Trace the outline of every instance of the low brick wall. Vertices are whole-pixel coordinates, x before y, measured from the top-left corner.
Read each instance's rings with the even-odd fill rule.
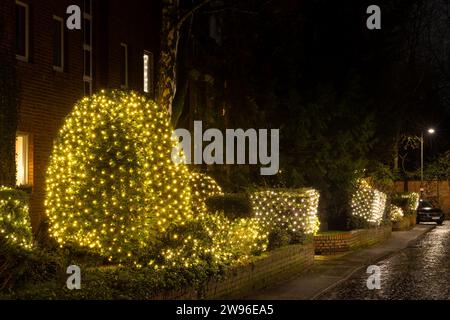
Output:
[[[292,277],[312,266],[314,262],[314,245],[311,243],[303,245],[291,245],[273,251],[261,257],[259,257],[249,264],[235,267],[230,269],[219,279],[213,279],[206,283],[197,290],[193,288],[189,288],[175,292],[166,292],[154,297],[154,299],[174,300],[179,299],[215,299],[240,298],[253,291]]]
[[[315,236],[314,239],[315,253],[319,255],[326,255],[335,254],[373,245],[384,241],[391,236],[392,226],[386,225],[378,228],[368,229],[362,229],[339,233],[333,234],[320,234]]]

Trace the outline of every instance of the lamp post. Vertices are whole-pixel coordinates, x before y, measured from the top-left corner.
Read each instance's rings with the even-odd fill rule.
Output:
[[[421,188],[423,188],[424,174],[424,133],[422,130],[421,135]],[[429,132],[427,133],[431,135],[435,133],[435,129],[434,128],[430,128],[426,131]]]

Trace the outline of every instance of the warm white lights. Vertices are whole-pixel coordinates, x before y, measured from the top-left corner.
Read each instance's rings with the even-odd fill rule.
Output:
[[[46,201],[46,212],[50,222],[50,233],[61,246],[69,244],[89,249],[110,259],[119,262],[144,260],[153,243],[173,225],[182,225],[192,217],[190,201],[189,174],[187,166],[173,164],[171,160],[171,152],[176,143],[171,138],[172,132],[167,111],[153,102],[133,92],[112,91],[100,93],[77,103],[58,134],[47,172]]]
[[[254,192],[250,196],[254,213],[259,220],[266,231],[270,232],[273,228],[278,227],[285,229],[289,232],[309,234],[310,235],[315,234],[319,228],[319,220],[317,214],[319,199],[319,194],[316,190],[310,189],[287,190],[279,189],[273,189]]]
[[[13,246],[17,246],[28,250],[33,248],[33,239],[27,201],[26,195],[24,192],[5,187],[0,186],[0,238],[2,238],[8,243]]]
[[[394,205],[391,205],[389,208],[389,217],[392,223],[393,222],[400,222],[402,219],[404,215],[403,211],[401,208]]]
[[[361,179],[358,183],[358,186],[356,191],[352,198],[352,214],[363,219],[369,223],[377,226],[381,224],[386,206],[386,202],[387,198],[386,194],[377,190],[372,188],[365,180]]]

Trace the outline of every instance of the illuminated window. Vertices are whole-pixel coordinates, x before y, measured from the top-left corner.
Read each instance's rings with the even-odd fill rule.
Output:
[[[16,177],[16,184],[20,186],[21,185],[29,185],[29,161],[28,157],[29,143],[29,139],[28,135],[24,134],[18,134],[16,137],[16,166],[17,170]]]
[[[128,86],[128,48],[127,44],[123,43],[121,43],[121,87],[123,88],[127,88]]]
[[[53,69],[57,71],[63,71],[64,65],[64,22],[61,17],[53,16]]]
[[[25,61],[27,62],[29,58],[29,9],[28,5],[20,1],[16,1],[16,39],[15,43],[16,47],[16,58],[19,60]]]
[[[144,92],[147,93],[153,97],[153,75],[154,63],[153,54],[147,51],[144,51],[143,60],[143,77],[144,81],[143,85],[144,89]]]

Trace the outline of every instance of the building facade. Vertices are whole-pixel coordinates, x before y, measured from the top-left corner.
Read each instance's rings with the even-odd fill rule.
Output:
[[[133,0],[125,2],[121,0],[3,0],[0,6],[0,16],[3,36],[0,45],[13,55],[19,87],[19,120],[16,143],[17,185],[28,187],[31,192],[30,202],[32,226],[36,233],[45,216],[44,202],[46,170],[56,135],[66,116],[71,110],[75,102],[84,96],[92,94],[102,89],[120,88],[136,90],[152,97],[154,93],[156,68],[155,62],[158,61],[160,40],[160,2],[155,0]],[[80,7],[81,29],[68,29],[67,21]]]

